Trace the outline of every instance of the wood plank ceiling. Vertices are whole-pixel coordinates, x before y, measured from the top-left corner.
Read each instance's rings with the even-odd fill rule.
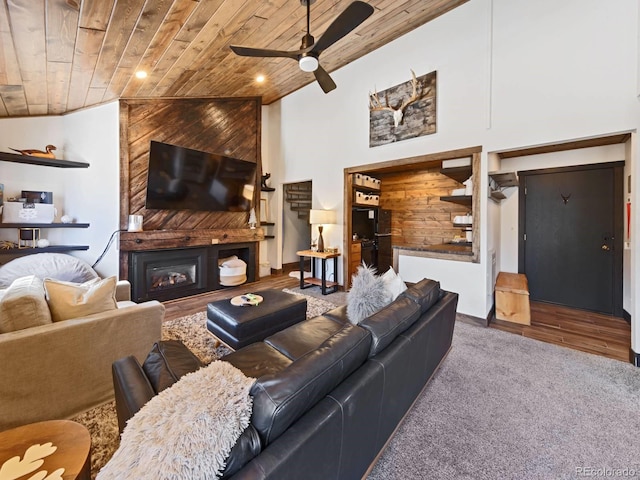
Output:
[[[261,96],[263,103],[268,104],[314,81],[313,74],[302,72],[291,59],[237,57],[228,47],[235,45],[296,51],[306,30],[306,9],[296,0],[3,0],[0,9],[0,117],[56,115],[122,98],[181,97],[234,97]],[[375,9],[374,14],[355,30],[321,54],[321,64],[329,73],[337,69],[464,3],[469,0],[367,0]],[[318,39],[335,17],[350,4],[352,0],[316,0],[311,7],[311,33]],[[141,81],[134,76],[137,70],[146,70],[149,76]],[[254,80],[259,73],[267,80],[260,85]]]

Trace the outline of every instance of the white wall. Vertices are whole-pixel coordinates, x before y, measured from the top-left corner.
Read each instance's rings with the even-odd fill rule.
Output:
[[[336,207],[341,217],[343,201],[343,168],[347,167],[483,144],[481,178],[487,178],[489,152],[578,139],[637,129],[640,117],[637,98],[638,1],[603,2],[596,0],[566,0],[560,3],[553,0],[472,0],[462,6],[333,73],[338,88],[326,96],[314,83],[284,98],[277,104],[281,114],[281,138],[270,140],[280,142],[284,160],[283,181],[311,177],[314,181],[314,206]],[[438,70],[437,101],[437,134],[370,149],[368,145],[368,126],[367,93],[375,89],[379,91],[409,80],[411,67],[419,75]],[[481,185],[481,265],[421,258],[400,258],[400,272],[406,280],[416,280],[424,276],[439,279],[444,287],[460,293],[459,312],[485,318],[491,306],[492,287],[488,274],[487,250],[500,246],[502,207],[487,205],[487,184]],[[342,228],[338,227],[331,232],[331,243],[342,243]],[[503,263],[510,266],[515,259],[500,254]],[[328,56],[337,50],[330,49],[322,55]],[[635,342],[640,350],[640,333]],[[640,185],[637,174],[633,184]]]
[[[89,168],[68,169],[0,162],[0,183],[5,183],[5,198],[19,195],[21,190],[37,190],[52,191],[55,205],[58,211],[57,222],[63,214],[71,215],[78,222],[91,224],[88,229],[49,229],[41,231],[41,236],[50,240],[51,244],[76,244],[89,245],[89,251],[75,251],[69,253],[93,264],[104,248],[112,231],[118,228],[119,194],[119,159],[118,102],[61,116],[26,118],[0,118],[0,150],[9,151],[8,147],[23,149],[28,148],[42,148],[49,143],[57,146],[56,157],[61,159],[83,161],[90,164]],[[95,269],[102,275],[118,275],[117,243]],[[0,230],[1,238],[17,241],[17,232],[9,230]]]

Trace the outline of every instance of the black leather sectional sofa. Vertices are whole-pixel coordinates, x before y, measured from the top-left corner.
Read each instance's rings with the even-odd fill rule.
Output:
[[[358,479],[364,476],[451,347],[458,295],[441,289],[438,282],[426,279],[412,285],[393,302],[357,325],[347,322],[346,307],[339,307],[320,316],[298,323],[259,342],[251,344],[222,358],[257,380],[252,388],[253,408],[251,423],[235,445],[227,462],[224,478],[241,479]],[[144,368],[129,357],[114,363],[114,381],[120,426],[158,391],[175,381],[182,375],[199,367],[197,359],[174,344]]]

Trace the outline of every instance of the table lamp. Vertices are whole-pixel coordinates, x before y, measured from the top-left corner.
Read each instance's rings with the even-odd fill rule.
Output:
[[[314,210],[310,210],[309,223],[313,225],[313,224],[318,225],[319,236],[317,246],[318,252],[324,252],[324,243],[322,235],[323,225],[331,224],[335,224],[336,218],[335,211],[329,210]]]

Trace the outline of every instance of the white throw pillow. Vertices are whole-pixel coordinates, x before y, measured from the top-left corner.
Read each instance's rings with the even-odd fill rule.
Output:
[[[399,274],[396,273],[392,267],[388,267],[390,268],[382,275],[382,279],[385,285],[385,287],[391,296],[393,301],[404,291],[408,289],[405,283],[401,278]]]
[[[352,278],[352,285],[347,295],[347,316],[349,321],[353,324],[357,324],[382,308],[391,302],[391,295],[387,290],[381,277],[375,276],[375,269],[366,265],[364,263],[358,267],[357,272]]]
[[[81,317],[110,310],[117,309],[117,303],[115,297],[115,292],[117,280],[114,275],[103,280],[97,279],[80,284],[69,282],[64,282],[45,278],[44,283],[48,305],[54,322]]]
[[[45,297],[45,292],[42,281],[34,275],[30,275],[16,279],[11,284],[4,292],[0,301],[0,333],[5,333],[51,323],[52,319]]]

